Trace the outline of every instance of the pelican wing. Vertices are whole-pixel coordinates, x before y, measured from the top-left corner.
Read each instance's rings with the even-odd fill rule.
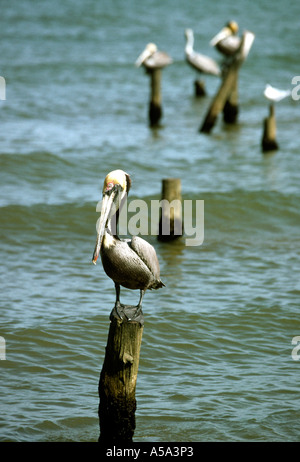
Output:
[[[152,69],[165,67],[169,65],[173,62],[172,58],[166,53],[165,52],[157,51],[144,61],[144,65],[148,68]]]
[[[200,72],[207,74],[210,74],[218,76],[222,73],[219,66],[214,59],[199,53],[194,52],[192,53],[186,54],[186,58],[189,64],[194,68]]]
[[[131,242],[130,246],[132,250],[136,253],[145,264],[153,275],[156,280],[160,282],[160,269],[158,259],[155,250],[153,246],[143,239],[137,236],[133,236]]]
[[[240,37],[236,36],[229,36],[222,40],[216,44],[216,48],[222,53],[226,55],[232,55],[236,53],[239,48],[241,44],[241,40]]]
[[[250,31],[245,31],[241,40],[240,48],[239,53],[240,51],[240,58],[244,61],[247,57],[253,44],[255,38],[255,34],[254,34]]]

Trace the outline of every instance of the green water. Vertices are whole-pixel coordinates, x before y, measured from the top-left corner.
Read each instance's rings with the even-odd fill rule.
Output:
[[[266,156],[261,153],[262,122],[269,109],[263,93],[266,82],[283,89],[291,88],[291,78],[299,73],[298,26],[299,3],[240,2],[184,3],[150,1],[125,3],[97,1],[35,2],[29,0],[5,3],[1,17],[2,52],[0,73],[6,79],[6,100],[0,102],[1,309],[0,335],[6,341],[6,360],[1,361],[0,441],[97,441],[99,435],[98,408],[98,382],[104,356],[111,310],[115,299],[113,282],[105,275],[100,264],[95,267],[90,263],[95,242],[96,209],[105,175],[111,170],[120,167],[132,175],[130,198],[149,201],[160,198],[162,178],[180,177],[183,199],[204,200],[204,243],[197,247],[187,247],[183,238],[169,245],[157,241],[155,236],[145,236],[156,248],[166,288],[145,294],[143,306],[145,321],[136,394],[137,402],[135,441],[298,441],[300,429],[299,390],[298,384],[300,361],[292,359],[292,338],[300,335],[299,316],[300,278],[299,239],[299,103],[289,98],[276,105],[278,151]],[[210,136],[197,133],[219,81],[205,77],[208,97],[196,101],[192,93],[195,75],[184,61],[184,29],[191,26],[195,33],[195,49],[219,59],[217,52],[209,47],[209,41],[231,16],[256,35],[254,45],[240,73],[240,112],[237,126],[224,126],[221,116]],[[163,127],[157,131],[148,128],[149,78],[141,69],[134,68],[134,61],[150,40],[173,56],[174,64],[163,71]],[[131,304],[138,300],[138,292],[123,290],[122,297]]]

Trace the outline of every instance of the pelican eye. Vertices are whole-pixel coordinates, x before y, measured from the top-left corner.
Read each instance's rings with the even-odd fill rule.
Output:
[[[109,195],[114,191],[118,190],[122,190],[123,189],[121,185],[117,183],[118,184],[116,184],[112,182],[108,182],[110,183],[107,183],[104,193]]]
[[[110,190],[114,187],[114,183],[113,182],[109,182],[106,187],[105,190],[105,192]]]

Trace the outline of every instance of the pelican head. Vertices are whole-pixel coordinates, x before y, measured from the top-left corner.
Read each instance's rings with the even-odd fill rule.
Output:
[[[105,232],[113,215],[117,212],[122,205],[130,188],[131,182],[129,175],[122,170],[114,170],[107,175],[104,181],[103,192],[103,197],[101,210],[101,214],[97,228],[97,238],[92,260],[95,265],[99,256]]]
[[[238,24],[234,21],[229,21],[221,30],[218,34],[217,34],[211,39],[210,44],[212,46],[216,46],[219,42],[232,35],[236,35],[239,29]]]
[[[193,37],[194,36],[193,31],[191,28],[186,28],[185,31],[185,36],[187,40],[191,40]]]
[[[153,43],[148,43],[145,49],[144,50],[137,59],[135,63],[136,66],[139,67],[151,56],[157,51],[157,46]]]
[[[186,29],[185,30],[186,46],[186,50],[191,51],[193,50],[194,40],[194,34],[192,29],[188,28]]]
[[[236,35],[238,33],[239,27],[237,22],[232,20],[230,21],[226,24],[226,28],[227,26],[231,31],[233,35]]]

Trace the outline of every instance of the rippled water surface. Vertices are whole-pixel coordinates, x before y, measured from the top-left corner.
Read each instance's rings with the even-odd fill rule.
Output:
[[[288,98],[276,105],[278,151],[264,156],[261,151],[262,122],[269,109],[263,93],[266,82],[282,89],[292,89],[291,78],[299,73],[298,24],[300,4],[262,1],[185,2],[76,0],[41,2],[12,0],[3,5],[0,22],[2,48],[0,73],[6,80],[6,101],[0,101],[1,312],[0,335],[6,341],[6,360],[1,361],[0,441],[97,441],[99,435],[98,408],[98,382],[105,351],[111,311],[115,297],[113,284],[99,265],[90,264],[95,241],[96,207],[105,175],[112,169],[122,168],[132,175],[131,199],[160,199],[162,178],[180,177],[183,199],[204,200],[204,243],[196,247],[186,246],[184,237],[169,244],[158,242],[155,236],[146,237],[156,248],[166,288],[145,294],[143,306],[145,321],[136,394],[137,402],[135,441],[298,441],[300,432],[299,379],[300,361],[292,358],[293,338],[300,335],[299,317],[300,271],[299,102]],[[195,74],[184,61],[184,29],[191,26],[195,34],[195,49],[220,60],[220,56],[209,45],[209,40],[231,17],[257,35],[249,56],[241,69],[239,81],[240,118],[235,126],[224,126],[221,115],[210,136],[197,132],[220,82],[214,77],[205,77],[207,97],[195,100],[193,86]],[[161,129],[148,128],[149,77],[133,63],[150,40],[169,53],[175,62],[162,72],[163,116]],[[124,301],[136,303],[139,293],[123,290]]]

